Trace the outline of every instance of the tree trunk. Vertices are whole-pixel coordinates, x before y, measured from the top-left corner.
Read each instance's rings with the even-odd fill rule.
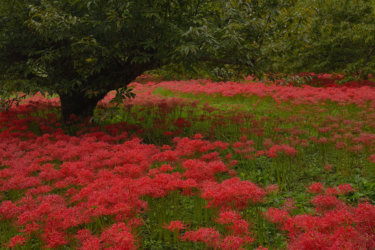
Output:
[[[92,117],[97,103],[111,90],[125,87],[145,71],[155,67],[155,61],[150,61],[142,64],[133,64],[129,63],[121,64],[115,63],[86,79],[85,85],[86,89],[92,90],[92,91],[105,89],[107,92],[102,93],[95,96],[88,96],[81,90],[71,90],[67,93],[58,93],[60,97],[61,103],[62,119],[63,117],[64,122],[68,122],[71,115],[75,115],[82,119]]]
[[[74,91],[76,92],[71,92],[67,94],[59,93],[61,104],[62,117],[65,122],[69,121],[72,114],[82,119],[88,118],[93,116],[94,111],[97,104],[106,94],[102,94],[95,96],[88,97],[84,93],[79,91]]]

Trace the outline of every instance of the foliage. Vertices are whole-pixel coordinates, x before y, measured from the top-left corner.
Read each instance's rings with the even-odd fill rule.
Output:
[[[373,35],[375,31],[375,2],[371,0],[328,0],[326,1],[304,0],[299,2],[289,10],[285,18],[289,23],[288,28],[280,31],[280,41],[274,41],[279,44],[279,54],[275,54],[274,61],[275,71],[289,72],[298,72],[339,73],[343,73],[350,77],[367,78],[369,73],[375,73],[375,39]]]
[[[294,1],[290,0],[273,0],[245,1],[239,0],[237,1],[217,1],[214,5],[210,6],[210,13],[216,13],[213,15],[206,15],[201,21],[196,21],[182,37],[185,41],[179,49],[182,53],[183,58],[180,63],[174,63],[167,65],[160,71],[155,71],[167,78],[181,79],[184,75],[187,78],[210,78],[216,80],[242,79],[249,74],[261,78],[269,68],[268,64],[272,55],[271,44],[278,38],[279,30],[283,30],[287,28],[284,23],[283,16],[286,10],[294,5]]]
[[[185,69],[193,70],[197,62],[205,62],[201,66],[212,70],[218,77],[227,78],[229,71],[235,70],[250,73],[261,73],[261,67],[257,65],[262,61],[262,45],[270,36],[274,28],[271,24],[283,1],[204,1],[200,0],[190,1],[175,1],[157,0],[127,1],[79,0],[45,1],[3,0],[0,6],[1,37],[0,44],[0,62],[1,84],[12,82],[24,82],[23,86],[14,86],[17,91],[27,91],[39,89],[60,94],[64,118],[69,118],[70,114],[90,116],[95,105],[108,91],[124,87],[145,71],[172,63],[182,63]]]
[[[242,0],[224,1],[196,0],[192,1],[156,0],[129,1],[77,0],[47,1],[3,0],[0,4],[0,85],[3,89],[2,96],[9,97],[15,90],[33,94],[38,91],[60,94],[63,116],[66,121],[72,113],[82,117],[91,116],[97,103],[110,90],[124,88],[139,75],[148,70],[168,78],[210,78],[218,80],[239,79],[249,74],[262,79],[266,73],[294,73],[303,71],[336,72],[363,78],[374,72],[375,64],[374,41],[374,2],[369,0],[342,1],[338,0],[321,1],[309,0],[268,0],[246,1]]]
[[[40,1],[7,0],[1,1],[0,10],[1,37],[0,44],[0,73],[2,86],[7,83],[20,82],[25,84],[14,86],[14,90],[30,92],[34,90],[40,89],[59,94],[62,99],[63,113],[66,119],[71,114],[84,115],[90,115],[97,102],[110,90],[124,87],[144,71],[169,62],[181,42],[181,36],[189,27],[190,20],[194,20],[202,11],[205,3],[201,1],[102,1],[98,0],[88,1],[75,1],[71,0],[55,1]],[[64,107],[73,102],[77,107],[68,107],[64,114]],[[90,110],[79,110],[78,105],[85,106]],[[83,99],[90,99],[80,103]]]
[[[1,50],[2,68],[7,64],[11,66],[2,70],[7,78],[26,79],[53,91],[63,93],[71,91],[75,88],[79,88],[86,94],[92,95],[126,85],[126,81],[133,80],[140,72],[169,59],[171,53],[178,43],[179,35],[187,25],[187,20],[194,17],[190,10],[198,3],[185,4],[187,3],[174,4],[173,10],[168,11],[170,7],[166,1],[67,1],[15,1],[2,1],[2,37]]]

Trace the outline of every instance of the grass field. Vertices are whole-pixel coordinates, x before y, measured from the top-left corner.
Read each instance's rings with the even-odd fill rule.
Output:
[[[73,123],[69,126],[59,123],[59,103],[57,98],[30,97],[22,105],[0,114],[0,240],[3,248],[30,249],[52,248],[57,249],[306,249],[375,249],[375,116],[375,87],[352,84],[340,86],[301,87],[255,82],[228,82],[216,83],[205,80],[133,83],[135,98],[118,105],[110,104],[111,94],[100,103],[93,120],[82,124]]]

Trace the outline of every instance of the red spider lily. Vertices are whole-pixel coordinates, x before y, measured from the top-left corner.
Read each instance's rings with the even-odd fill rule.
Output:
[[[279,190],[279,188],[277,184],[271,184],[267,186],[265,190],[266,190],[267,194],[277,193]]]
[[[375,163],[375,154],[372,154],[369,159],[372,163]]]
[[[237,249],[242,249],[243,246],[250,243],[254,241],[254,239],[250,237],[243,237],[228,235],[230,236],[226,236],[222,241],[219,248],[222,249],[234,250]]]
[[[10,241],[6,246],[11,248],[23,245],[26,241],[25,237],[21,235],[17,235],[13,237],[12,237]]]
[[[354,191],[351,185],[349,184],[341,184],[337,187],[338,189],[340,194],[346,194],[354,192]]]
[[[79,249],[135,249],[138,245],[135,230],[143,224],[139,215],[152,208],[145,202],[145,197],[159,199],[171,193],[185,195],[199,195],[221,212],[214,221],[224,233],[212,227],[187,231],[180,239],[207,243],[207,247],[221,249],[242,249],[253,241],[249,222],[241,217],[240,211],[253,203],[262,202],[268,192],[276,192],[276,187],[271,185],[264,190],[252,182],[235,178],[223,180],[229,175],[236,176],[236,167],[230,168],[244,159],[253,159],[257,154],[269,157],[294,156],[313,143],[325,143],[319,147],[334,148],[369,155],[370,164],[375,163],[374,146],[374,134],[362,131],[364,127],[371,129],[373,125],[368,121],[346,120],[337,116],[327,116],[326,121],[317,121],[314,127],[319,136],[308,139],[310,134],[299,126],[288,128],[277,127],[283,122],[301,123],[304,116],[294,115],[288,118],[277,120],[276,128],[270,127],[271,135],[266,140],[258,136],[269,132],[264,127],[274,121],[266,117],[259,118],[240,112],[232,115],[218,114],[218,110],[208,105],[204,109],[205,115],[197,117],[196,121],[214,119],[207,137],[197,133],[192,137],[173,138],[173,144],[161,146],[144,143],[130,131],[142,130],[142,126],[120,123],[106,126],[102,128],[81,125],[76,136],[67,135],[57,124],[57,116],[51,113],[45,117],[33,117],[29,113],[58,106],[58,99],[46,100],[36,97],[26,104],[0,115],[0,199],[0,219],[12,222],[20,234],[14,237],[7,246],[11,247],[26,243],[32,234],[41,237],[45,247],[57,248],[71,243],[76,228],[83,228],[99,219],[110,218],[112,223],[95,234],[86,229],[79,229],[75,237]],[[352,207],[344,203],[345,195],[356,191],[350,184],[342,184],[336,187],[326,188],[320,183],[315,183],[308,187],[309,193],[320,194],[311,200],[315,208],[312,214],[290,215],[289,211],[295,213],[293,200],[286,199],[281,209],[271,208],[265,214],[269,220],[279,225],[280,229],[288,233],[289,249],[354,249],[375,249],[374,229],[375,225],[374,206],[367,203]],[[332,86],[317,89],[309,87],[295,88],[291,86],[267,85],[257,82],[240,84],[228,82],[219,84],[206,81],[205,87],[198,81],[186,82],[163,82],[159,86],[209,94],[269,96],[278,102],[275,108],[288,112],[293,110],[280,104],[287,99],[293,104],[311,104],[329,100],[342,104],[355,103],[367,109],[357,115],[372,117],[375,110],[374,89],[369,87],[339,88]],[[146,85],[136,84],[140,93],[135,100],[126,101],[124,109],[128,109],[130,103],[140,104],[154,109],[160,111],[160,117],[156,120],[160,125],[158,129],[166,128],[167,114],[174,108],[198,104],[179,98],[154,97],[150,89],[158,87],[154,82]],[[215,132],[214,125],[226,126],[230,122],[238,125],[242,135],[238,142],[231,144],[224,142],[206,140]],[[172,118],[176,126],[182,128],[190,126],[195,120]],[[321,106],[317,107],[306,106],[305,114],[329,111]],[[171,230],[181,230],[186,229],[182,222],[172,221],[167,227]],[[8,193],[11,189],[23,197],[9,201]],[[42,135],[38,136],[28,130],[31,124],[39,128]],[[142,116],[129,111],[129,115],[136,119]],[[327,170],[332,170],[332,166],[325,165]],[[260,139],[247,139],[257,135]],[[104,100],[101,105],[108,105]]]
[[[324,188],[322,183],[315,183],[311,184],[308,188],[309,192],[314,193],[322,193],[324,192]]]
[[[297,151],[293,148],[287,145],[274,145],[265,153],[270,157],[277,157],[279,153],[280,152],[284,152],[286,155],[291,156],[295,156],[295,155]]]
[[[270,209],[266,214],[268,219],[280,225],[282,230],[287,231],[290,238],[288,249],[295,249],[371,249],[375,247],[375,235],[372,229],[375,224],[375,206],[366,203],[360,204],[357,208],[349,207],[345,207],[324,212],[321,216],[305,215],[298,215],[291,218],[287,213],[281,217],[276,217],[277,213],[270,211],[279,211],[281,210]]]
[[[215,175],[219,173],[226,172],[228,171],[228,169],[224,163],[220,161],[214,161],[206,163],[206,162],[198,160],[194,160],[190,159],[185,161],[182,164],[185,171],[183,174],[184,177],[193,179],[197,181],[197,182],[201,182],[205,180],[214,180]]]
[[[91,250],[89,249],[97,250],[102,249],[100,239],[97,237],[92,235],[90,231],[86,229],[82,229],[77,232],[76,238],[80,241],[82,245],[80,248],[80,249],[85,250]]]
[[[221,238],[220,232],[213,228],[199,228],[198,230],[194,231],[187,231],[181,238],[182,240],[196,242],[202,242],[206,243],[209,247],[213,247],[215,248],[219,247]]]
[[[170,224],[165,226],[165,228],[171,231],[176,231],[178,232],[186,228],[184,224],[181,221],[177,220],[175,221],[171,221]]]
[[[220,184],[213,182],[207,182],[203,184],[203,190],[202,197],[210,202],[208,202],[208,206],[226,207],[231,207],[232,205],[238,208],[243,208],[249,203],[254,203],[261,202],[266,193],[265,191],[257,186],[253,183],[249,181],[240,181],[240,179],[235,177],[224,181]]]
[[[104,246],[108,248],[112,247],[114,249],[136,249],[135,245],[135,241],[134,237],[130,231],[130,229],[124,224],[126,223],[116,223],[118,224],[113,224],[113,226],[103,231],[101,235],[100,240]]]
[[[240,214],[234,211],[231,210],[225,211],[220,212],[219,218],[215,220],[219,223],[222,224],[226,227],[228,231],[234,235],[241,236],[248,235],[249,233],[249,228],[250,226],[248,222],[242,219],[241,218]]]

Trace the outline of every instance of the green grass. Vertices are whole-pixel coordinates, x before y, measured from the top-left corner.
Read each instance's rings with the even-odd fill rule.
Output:
[[[296,145],[297,153],[294,158],[285,155],[275,158],[263,156],[254,156],[249,159],[244,155],[238,154],[230,147],[219,155],[223,160],[228,153],[233,153],[233,159],[239,162],[234,168],[241,180],[249,180],[263,187],[272,184],[279,184],[279,193],[267,196],[263,204],[248,207],[242,212],[243,218],[252,223],[251,231],[254,235],[255,242],[247,246],[250,250],[260,245],[274,249],[286,248],[288,238],[279,231],[275,225],[266,221],[261,214],[271,207],[281,207],[287,198],[292,198],[295,202],[295,213],[313,213],[313,207],[310,203],[312,195],[306,192],[306,187],[314,182],[321,182],[329,188],[344,183],[350,183],[357,192],[340,198],[353,205],[366,198],[375,204],[375,166],[368,161],[371,150],[365,146],[361,153],[352,153],[346,148],[338,150],[332,142],[321,144],[310,142],[311,136],[331,138],[341,128],[343,136],[346,130],[355,135],[354,127],[359,126],[361,132],[375,133],[370,114],[366,114],[366,108],[361,108],[353,104],[343,105],[328,101],[319,105],[298,105],[288,102],[277,104],[271,97],[243,96],[225,97],[221,96],[199,95],[175,93],[158,87],[153,94],[168,97],[182,97],[196,102],[196,106],[186,105],[177,105],[166,110],[163,106],[142,106],[122,107],[96,111],[96,118],[103,130],[105,125],[124,121],[133,127],[126,131],[131,135],[139,135],[145,143],[160,145],[173,145],[172,140],[174,136],[190,137],[197,133],[203,134],[210,141],[220,140],[232,144],[244,136],[253,141],[255,151],[263,150],[265,139],[270,139],[278,144],[290,144],[294,137],[309,140],[309,146]],[[179,241],[175,234],[163,227],[173,220],[180,220],[188,223],[190,230],[200,227],[216,226],[222,233],[226,230],[213,221],[218,212],[214,209],[206,207],[206,202],[197,196],[183,196],[174,192],[163,198],[143,197],[149,203],[149,209],[138,217],[145,223],[136,233],[141,249],[207,249],[203,244]],[[87,228],[97,235],[105,228],[114,222],[113,217],[103,217],[79,228]],[[10,221],[2,220],[0,224],[0,242],[4,243],[17,234],[17,230]],[[24,195],[24,191],[11,190],[3,193],[3,200],[17,201]],[[19,249],[39,249],[43,246],[39,237],[34,237],[27,244]],[[178,128],[173,124],[179,117],[191,122],[190,126]],[[337,128],[327,132],[320,132],[318,128],[331,126],[337,124]],[[42,133],[36,124],[32,124],[29,129],[38,135]],[[81,128],[72,126],[68,128],[70,134],[74,134]],[[324,168],[326,164],[332,164],[332,170],[328,171]],[[177,134],[172,136],[164,135],[166,130]],[[60,249],[72,249],[76,246],[72,244]],[[54,190],[50,193],[63,193],[67,190]],[[227,174],[219,177],[219,180],[226,179]],[[352,124],[344,124],[344,120],[352,121]],[[44,116],[46,113],[38,113],[34,116]],[[335,122],[335,118],[340,118],[340,122]],[[295,135],[296,130],[302,133]],[[56,166],[62,163],[56,161]],[[71,230],[77,231],[78,227]]]

